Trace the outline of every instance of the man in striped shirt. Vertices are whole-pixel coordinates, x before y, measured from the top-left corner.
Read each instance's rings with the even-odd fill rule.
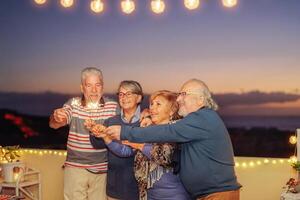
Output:
[[[106,182],[107,160],[107,151],[104,141],[102,149],[95,149],[91,144],[89,138],[89,132],[85,127],[83,122],[87,119],[91,119],[102,124],[104,120],[113,116],[116,115],[118,106],[116,102],[103,97],[103,78],[101,70],[94,68],[85,68],[81,73],[81,87],[82,97],[76,97],[71,99],[64,104],[62,108],[56,109],[50,117],[49,127],[56,129],[69,124],[69,132],[67,146],[67,158],[65,163],[64,180],[64,200],[106,200]]]

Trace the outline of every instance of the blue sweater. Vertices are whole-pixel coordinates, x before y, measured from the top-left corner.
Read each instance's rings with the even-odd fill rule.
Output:
[[[176,123],[168,125],[151,126],[146,128],[138,128],[127,126],[122,126],[121,131],[121,138],[122,140],[126,139],[132,142],[176,142],[181,143],[180,177],[185,187],[192,197],[193,198],[202,197],[212,193],[239,189],[241,186],[237,181],[234,169],[233,151],[231,141],[227,130],[223,122],[216,112],[207,108],[202,108],[190,114]]]
[[[107,181],[106,192],[108,196],[119,199],[126,200],[139,200],[138,188],[136,180],[134,174],[134,158],[135,154],[134,152],[130,153],[132,155],[128,157],[120,157],[112,152],[113,151],[108,151],[108,162]],[[104,126],[119,125],[124,125],[139,126],[139,122],[129,124],[123,122],[120,115],[118,115],[108,119],[104,122]],[[90,140],[92,144],[95,148],[100,147],[104,144],[103,139],[95,137],[91,135]],[[132,149],[125,145],[122,145],[126,148]],[[116,146],[121,147],[121,144]],[[116,140],[111,143],[117,142]]]

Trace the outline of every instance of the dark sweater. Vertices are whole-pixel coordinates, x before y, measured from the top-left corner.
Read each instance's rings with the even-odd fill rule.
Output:
[[[108,196],[119,199],[126,200],[137,200],[139,199],[137,183],[134,174],[134,158],[135,154],[129,157],[120,157],[108,150],[108,162],[107,181],[106,192]],[[104,124],[105,126],[118,125],[122,125],[139,126],[139,122],[133,123],[128,124],[123,122],[120,115],[105,120]],[[103,139],[95,137],[91,135],[90,140],[92,144],[95,148],[103,146]]]
[[[127,126],[122,126],[121,133],[121,139],[133,142],[180,142],[181,146],[180,177],[185,187],[192,197],[193,198],[201,197],[212,193],[239,189],[241,186],[237,181],[234,169],[233,151],[231,141],[227,130],[223,122],[216,112],[210,109],[204,108],[190,114],[176,123],[168,125],[161,125],[144,128],[138,128]]]

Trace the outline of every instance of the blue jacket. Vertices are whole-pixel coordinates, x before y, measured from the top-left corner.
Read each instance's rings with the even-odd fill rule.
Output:
[[[121,139],[124,140],[126,139],[132,142],[177,142],[181,144],[180,177],[185,187],[192,197],[193,198],[202,197],[212,193],[239,189],[241,186],[237,181],[234,169],[233,151],[231,141],[227,130],[223,122],[216,112],[207,108],[203,108],[191,113],[181,120],[173,124],[153,126],[145,128],[141,128],[126,126],[122,126],[121,131]]]
[[[129,157],[120,157],[108,150],[108,164],[107,181],[106,192],[108,196],[119,199],[126,200],[138,200],[139,196],[137,182],[134,175],[134,158],[135,154]],[[118,115],[108,119],[104,122],[104,126],[119,125],[124,125],[139,126],[139,122],[132,123],[128,124],[123,122],[120,115]],[[90,140],[92,144],[95,148],[104,146],[104,141],[100,138],[95,137],[91,135]]]

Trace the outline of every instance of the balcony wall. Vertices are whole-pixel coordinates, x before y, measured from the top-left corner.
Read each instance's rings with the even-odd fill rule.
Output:
[[[236,172],[239,182],[244,186],[241,190],[241,200],[270,200],[279,199],[282,188],[289,178],[295,176],[295,173],[290,166],[287,159],[275,159],[247,157],[236,157],[235,160],[238,165],[236,168]],[[27,166],[40,170],[42,177],[42,200],[63,200],[63,171],[62,166],[65,159],[65,151],[43,150],[22,150],[22,159],[26,162]]]

